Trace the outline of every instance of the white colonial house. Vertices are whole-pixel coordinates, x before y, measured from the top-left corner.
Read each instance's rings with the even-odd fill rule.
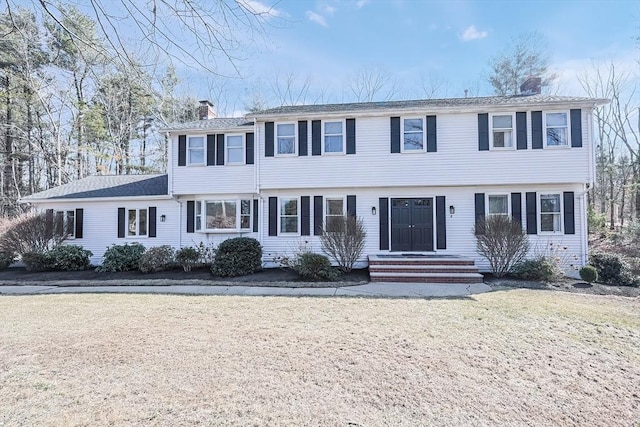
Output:
[[[518,96],[442,99],[320,105],[287,106],[263,111],[243,118],[215,118],[210,103],[202,102],[199,121],[175,125],[166,130],[170,140],[168,175],[91,177],[23,198],[40,210],[50,209],[69,218],[70,241],[93,251],[96,265],[110,243],[140,242],[149,247],[167,244],[177,247],[216,244],[230,237],[246,236],[258,239],[263,246],[265,267],[274,266],[273,259],[305,248],[320,252],[319,229],[332,216],[355,215],[363,219],[367,231],[366,248],[360,265],[409,256],[410,263],[379,268],[381,278],[407,279],[425,271],[415,259],[443,260],[442,264],[457,264],[456,272],[470,275],[489,266],[477,252],[472,230],[476,221],[488,215],[507,215],[521,223],[532,243],[531,255],[547,252],[550,243],[566,249],[564,257],[577,267],[587,262],[586,192],[594,179],[593,109],[607,100],[535,94]],[[447,272],[432,265],[430,281]]]

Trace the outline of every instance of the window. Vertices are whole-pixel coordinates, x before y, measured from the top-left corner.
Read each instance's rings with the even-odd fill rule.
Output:
[[[241,200],[240,221],[240,229],[251,229],[251,208],[252,200]]]
[[[217,201],[200,201],[196,203],[195,210],[195,226],[196,230],[206,231],[223,231],[228,232],[251,229],[251,222],[252,218],[251,213],[252,200],[221,200]],[[202,212],[205,212],[205,219],[204,230],[202,227]]]
[[[292,124],[277,124],[277,154],[281,155],[294,154],[296,153],[295,124],[291,123]]]
[[[147,236],[147,209],[128,209],[128,223],[127,236],[132,237]]]
[[[200,202],[196,202],[195,205],[195,229],[197,230],[201,230],[202,228],[202,203]]]
[[[513,148],[513,115],[492,115],[492,148]]]
[[[287,233],[298,233],[299,231],[298,227],[299,223],[298,218],[298,199],[296,198],[288,199],[290,198],[280,198],[280,233],[284,234]]]
[[[242,135],[226,135],[226,152],[227,157],[226,164],[243,164],[245,159],[244,158],[244,146],[243,139]]]
[[[508,195],[488,195],[488,215],[501,215],[508,216],[509,212],[509,199]]]
[[[546,133],[546,145],[550,147],[559,146],[568,146],[568,142],[569,138],[568,133],[568,114],[564,112],[545,113]]]
[[[325,231],[331,232],[334,231],[339,231],[339,226],[342,222],[342,219],[345,213],[344,200],[343,198],[327,198],[325,206]]]
[[[75,238],[75,211],[70,210],[68,211],[56,211],[55,214],[56,231],[59,231],[68,238]]]
[[[188,164],[193,165],[204,165],[205,161],[204,136],[189,136],[187,146],[188,150]]]
[[[339,121],[337,122],[324,122],[324,153],[344,153],[343,134],[343,122]]]
[[[539,196],[540,204],[540,232],[562,232],[562,223],[561,200],[560,194],[542,194]]]
[[[424,151],[424,124],[422,118],[408,118],[403,120],[403,144],[402,151],[407,152]]]

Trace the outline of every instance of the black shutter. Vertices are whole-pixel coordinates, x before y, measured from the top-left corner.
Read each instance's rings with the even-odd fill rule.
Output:
[[[480,151],[489,151],[489,124],[488,113],[479,113],[478,116],[478,145]]]
[[[352,118],[353,119],[346,119],[346,154],[356,154],[356,120]]]
[[[54,210],[52,209],[47,209],[45,214],[46,230],[46,234],[48,238],[52,238],[54,234]]]
[[[357,213],[356,208],[356,196],[354,195],[347,195],[347,215],[351,217],[356,217]]]
[[[391,153],[401,153],[400,144],[400,117],[390,117],[390,135]]]
[[[321,155],[322,150],[321,145],[321,120],[312,120],[312,155],[316,156],[317,155]]]
[[[253,211],[252,213],[253,217],[253,232],[258,232],[259,220],[259,200],[254,198],[253,203],[253,207],[252,205]]]
[[[186,135],[179,135],[178,138],[178,166],[186,166]]]
[[[527,112],[516,112],[516,130],[517,150],[528,149],[527,132]]]
[[[574,192],[563,192],[564,212],[564,234],[575,234],[575,222],[574,199]]]
[[[78,238],[83,238],[83,209],[81,208],[77,208],[79,209],[75,209],[75,228],[74,232],[75,238],[80,239]]]
[[[274,122],[265,122],[265,157],[274,157]]]
[[[522,205],[521,197],[521,193],[511,193],[511,209],[512,221],[517,223],[521,225],[522,224],[522,220],[521,203]]]
[[[436,199],[436,249],[446,249],[446,200],[445,196],[437,196]]]
[[[526,192],[526,206],[527,234],[537,234],[537,197],[535,192]]]
[[[157,213],[157,208],[155,207],[149,207],[148,210],[148,237],[153,238],[155,238],[157,234],[156,235]]]
[[[532,149],[543,149],[543,140],[542,117],[542,111],[531,111],[532,131]]]
[[[571,134],[571,147],[582,147],[582,132],[581,113],[581,109],[570,109]]]
[[[126,211],[125,213],[125,208],[118,208],[118,222],[117,237],[120,238],[124,238],[126,229],[125,217]]]
[[[437,140],[436,119],[436,115],[426,116],[426,124],[427,146],[427,152],[437,152]]]
[[[206,166],[212,166],[216,164],[215,160],[216,156],[216,135],[214,134],[207,135],[206,156]]]
[[[255,156],[254,151],[254,134],[255,133],[251,132],[250,133],[246,133],[245,138],[246,148],[245,157],[245,163],[248,164],[254,164],[254,160]]]
[[[189,233],[194,233],[195,227],[195,201],[187,201],[186,224],[186,232]]]
[[[323,223],[323,196],[314,196],[314,235],[322,235]]]
[[[308,156],[308,121],[298,121],[298,156]]]
[[[388,210],[389,198],[379,198],[379,207],[378,211],[379,219],[379,226],[380,250],[389,250],[389,214]]]
[[[300,202],[301,214],[300,212],[301,228],[301,236],[310,236],[310,196],[301,196]]]
[[[277,236],[278,224],[277,226],[278,216],[278,197],[269,197],[268,201],[269,219],[268,217],[269,222],[268,227],[268,236]]]
[[[223,134],[217,134],[216,137],[216,164],[219,165],[224,165],[225,163],[225,135]]]
[[[483,222],[485,218],[485,193],[475,193],[475,229],[477,234],[484,234]]]

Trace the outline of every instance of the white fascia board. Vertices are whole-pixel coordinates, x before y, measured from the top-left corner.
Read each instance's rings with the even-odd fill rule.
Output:
[[[103,197],[81,198],[57,198],[35,199],[23,199],[19,200],[19,203],[45,204],[50,203],[65,203],[70,202],[74,203],[91,202],[100,202],[123,201],[123,202],[130,201],[155,200],[172,200],[173,198],[169,195],[158,195],[154,196],[139,196],[117,197]]]
[[[254,127],[253,125],[249,126],[226,128],[191,128],[169,129],[162,129],[162,133],[168,133],[172,136],[176,134],[185,134],[198,135],[216,133],[240,133],[253,131]]]

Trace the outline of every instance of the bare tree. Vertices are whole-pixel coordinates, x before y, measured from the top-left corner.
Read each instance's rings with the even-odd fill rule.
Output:
[[[337,218],[334,218],[329,227],[325,223],[320,237],[322,250],[326,253],[337,263],[340,270],[347,273],[351,271],[364,250],[366,238],[366,228],[361,217],[345,216]]]
[[[511,217],[500,215],[494,215],[487,217],[476,225],[473,231],[476,238],[476,245],[478,253],[483,256],[488,260],[491,271],[496,277],[501,277],[508,273],[514,265],[523,260],[529,250],[529,242],[528,238],[519,222],[512,221]]]
[[[448,95],[450,84],[450,82],[443,78],[430,73],[426,76],[422,76],[420,85],[423,93],[423,96],[427,99],[446,98]]]
[[[385,69],[379,66],[367,66],[356,70],[354,74],[347,79],[346,87],[353,100],[358,102],[389,101],[399,93],[399,84],[395,78]]]
[[[298,105],[306,103],[308,98],[311,85],[311,80],[309,76],[301,78],[293,72],[289,72],[285,74],[278,72],[270,83],[269,85],[275,99],[275,101],[279,106],[290,105]]]

